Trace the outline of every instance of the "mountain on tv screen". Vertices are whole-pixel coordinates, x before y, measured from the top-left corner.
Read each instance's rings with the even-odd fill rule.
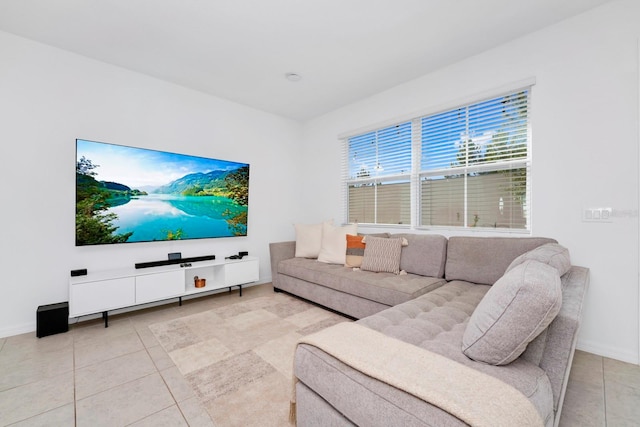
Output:
[[[249,179],[249,168],[248,164],[77,139],[76,144],[76,246],[243,236],[247,234]]]

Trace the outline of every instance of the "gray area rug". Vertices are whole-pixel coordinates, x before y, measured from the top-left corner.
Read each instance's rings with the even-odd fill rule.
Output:
[[[151,330],[196,393],[216,425],[225,426],[288,426],[289,401],[291,392],[293,357],[296,342],[301,337],[348,319],[281,293],[274,293],[249,299],[243,297],[232,301],[226,298],[224,304],[209,310],[177,319],[150,325]]]

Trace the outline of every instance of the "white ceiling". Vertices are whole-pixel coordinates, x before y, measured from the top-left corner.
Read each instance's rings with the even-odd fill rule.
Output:
[[[230,0],[0,0],[0,30],[34,40],[276,114],[299,120],[306,120],[392,87],[597,6],[611,0]],[[297,84],[287,81],[284,76],[289,71],[303,76]]]

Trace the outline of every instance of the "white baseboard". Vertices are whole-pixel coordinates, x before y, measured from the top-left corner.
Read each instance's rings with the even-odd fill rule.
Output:
[[[36,331],[36,322],[29,322],[19,325],[13,325],[9,327],[0,329],[0,338],[3,338],[22,334],[34,332]]]
[[[616,348],[585,340],[579,340],[576,347],[579,350],[598,355],[637,365],[640,363],[639,356],[638,354],[631,352],[625,349]]]

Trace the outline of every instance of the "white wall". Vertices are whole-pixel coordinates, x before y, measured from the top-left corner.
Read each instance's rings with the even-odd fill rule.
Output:
[[[418,79],[343,108],[307,123],[304,130],[305,152],[306,165],[305,220],[309,222],[329,218],[344,219],[340,198],[340,145],[336,135],[417,111],[426,111],[477,94],[482,94],[509,83],[533,77],[537,81],[532,91],[533,167],[532,185],[533,235],[554,237],[570,249],[573,263],[591,268],[591,278],[578,345],[581,349],[637,364],[639,355],[638,304],[638,181],[638,88],[637,41],[640,34],[640,3],[630,0],[613,2],[592,11],[432,73]],[[602,224],[582,222],[582,213],[584,207],[612,207],[616,216],[611,223]]]
[[[168,252],[181,251],[184,257],[213,254],[221,257],[245,250],[261,258],[260,277],[262,282],[270,280],[268,242],[293,237],[292,226],[300,206],[291,195],[300,192],[294,179],[300,153],[301,124],[79,56],[0,32],[0,160],[0,192],[3,198],[0,214],[0,257],[2,268],[0,308],[0,337],[35,330],[36,308],[40,305],[68,300],[68,278],[71,269],[86,268],[92,271],[129,267],[138,262],[166,259]],[[162,242],[75,248],[75,138],[86,139],[249,163],[251,168],[248,237],[243,237],[177,242]]]

